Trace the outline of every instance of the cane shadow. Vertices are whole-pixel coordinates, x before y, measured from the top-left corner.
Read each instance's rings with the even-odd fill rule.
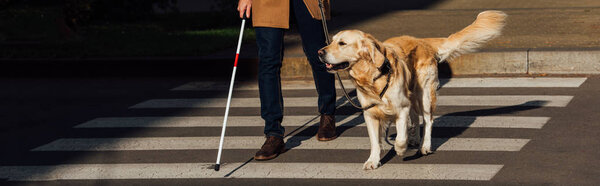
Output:
[[[433,123],[432,138],[432,150],[435,154],[435,152],[438,148],[444,144],[451,138],[456,137],[460,135],[470,127],[475,121],[477,116],[492,116],[497,115],[512,114],[523,111],[536,109],[541,108],[548,103],[548,101],[538,100],[533,100],[535,101],[530,101],[517,105],[500,107],[488,109],[481,109],[468,111],[449,113],[435,119]],[[439,126],[439,123],[444,122],[444,117],[448,116],[462,116],[466,119],[461,121],[457,125],[466,127],[452,127],[456,129],[448,133],[444,133],[445,129],[439,132],[441,130],[436,130],[436,122]],[[396,156],[396,150],[392,147],[384,156],[380,161],[382,165],[388,162]],[[418,159],[424,156],[417,150],[415,154],[410,156],[405,157],[401,160],[406,161],[410,161]],[[434,138],[436,136],[440,136],[440,134],[444,138],[435,138],[437,140],[433,140]],[[391,140],[395,138],[396,134],[390,135]],[[421,127],[421,137],[423,132]],[[413,149],[416,148],[418,149],[418,147],[413,147]]]

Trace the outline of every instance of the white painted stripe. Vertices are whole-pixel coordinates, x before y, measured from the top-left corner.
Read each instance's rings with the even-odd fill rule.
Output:
[[[436,138],[432,138],[432,145],[435,146],[442,144],[435,150],[444,151],[518,151],[530,141],[529,139],[516,139],[494,138],[450,138],[445,141],[447,139]]]
[[[222,90],[227,90],[226,82],[224,86],[223,83],[225,82],[219,82],[203,81],[201,82],[191,82],[172,89],[172,91],[199,91]],[[282,90],[294,90],[311,89],[315,89],[315,85],[313,81],[286,81],[282,83]],[[258,90],[258,84],[255,82],[236,82],[234,90]],[[345,88],[349,89],[354,87],[351,81],[347,80],[343,80]],[[336,80],[336,87],[341,88]]]
[[[221,165],[221,171],[215,171],[211,169],[212,163],[158,163],[154,164],[73,164],[49,166],[0,166],[0,177],[12,181],[36,181],[69,180],[121,179],[162,179],[223,178],[235,169],[241,167],[226,178],[266,178],[270,179],[279,178],[328,179],[400,179],[423,180],[491,180],[504,165],[476,164],[386,164],[374,171],[362,171],[362,163],[249,163],[242,166],[242,163],[226,163]]]
[[[437,104],[439,106],[529,106],[552,107],[564,107],[568,105],[573,96],[562,96],[554,95],[550,96],[544,95],[504,95],[500,96],[492,95],[490,96],[439,96]]]
[[[218,149],[219,137],[144,137],[142,138],[69,138],[59,139],[45,145],[32,149],[32,151],[109,151],[132,150],[186,150],[209,149]],[[432,146],[442,151],[519,151],[524,145],[528,143],[529,139],[478,138],[432,138]],[[325,143],[318,141],[311,136],[296,136],[286,138],[286,147],[290,149],[350,149],[348,150],[360,149],[365,150],[370,149],[370,143],[367,137],[341,137],[335,140]],[[259,136],[231,136],[225,138],[224,149],[258,149],[264,142],[265,137]]]
[[[506,87],[578,87],[588,78],[568,78],[546,77],[541,78],[519,77],[501,77],[497,78],[460,78],[440,79],[441,84],[445,87],[450,88],[466,88],[499,87],[497,88]],[[191,82],[172,89],[171,90],[177,91],[194,91],[217,90],[227,90],[227,82]],[[286,81],[282,83],[282,89],[286,90],[309,89],[316,89],[313,81]],[[235,90],[258,90],[258,85],[254,82],[241,82],[240,84],[236,85]],[[350,80],[343,80],[345,87],[351,89],[355,88],[353,84]],[[336,88],[341,88],[338,84]]]
[[[88,121],[77,126],[74,128],[129,128],[134,127],[138,128],[161,127],[221,127],[222,125],[223,116],[202,116],[200,117],[122,117],[98,118]],[[264,127],[264,120],[259,116],[228,116],[228,127]],[[309,126],[319,121],[316,116],[285,116],[282,126],[301,126],[309,122],[311,119],[316,118],[315,122],[311,122]],[[355,119],[357,116],[337,116],[337,118],[344,118],[347,120]],[[343,123],[348,123],[344,121],[340,121]]]
[[[533,78],[525,77],[521,78],[507,77],[503,77],[499,78],[460,78],[440,79],[441,83],[443,87],[462,88],[484,88],[499,87],[497,88],[506,87],[578,87],[588,78],[557,78],[553,77]]]
[[[479,95],[475,96],[438,96],[437,106],[533,106],[556,107],[564,107],[569,103],[573,96],[564,96],[554,95],[550,96],[546,95]],[[209,99],[154,99],[143,102],[130,107],[131,108],[212,108],[225,107],[227,98],[211,98]],[[287,107],[316,107],[317,103],[317,97],[292,97],[290,98],[284,98],[284,105]],[[231,107],[260,107],[260,102],[259,98],[233,98],[231,102]]]
[[[74,128],[124,128],[181,127],[222,127],[223,116],[202,116],[200,117],[120,117],[98,118],[88,121],[77,126]],[[501,116],[435,116],[434,127],[458,127],[481,128],[523,128],[538,129],[542,128],[549,119],[549,117],[523,117]],[[264,127],[264,120],[257,116],[230,116],[228,119],[228,127]],[[309,126],[318,124],[318,117],[314,116],[285,116],[282,125],[285,126]],[[336,115],[336,122],[338,126],[356,126],[364,124],[364,120],[363,115]]]
[[[547,122],[551,118],[547,117],[530,117],[508,116],[477,116],[444,116],[442,117],[437,117],[434,121],[434,127],[458,127],[481,128],[520,128],[537,129],[541,129]]]

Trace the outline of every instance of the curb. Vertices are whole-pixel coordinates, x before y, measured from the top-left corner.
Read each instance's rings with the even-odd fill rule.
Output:
[[[516,50],[494,51],[486,51],[468,54],[464,55],[449,62],[440,64],[439,69],[441,74],[454,75],[482,75],[486,74],[493,75],[530,75],[553,74],[587,75],[600,74],[600,49],[574,49],[570,50],[560,49],[514,49]],[[286,57],[283,62],[282,73],[282,78],[311,78],[312,76],[308,63],[305,57]]]
[[[138,57],[116,58],[68,58],[46,59],[0,59],[0,63],[3,67],[0,71],[0,76],[19,77],[42,76],[179,76],[219,78],[229,77],[233,63],[233,59],[221,57],[194,57]],[[564,75],[587,75],[600,74],[600,48],[585,48],[583,49],[515,49],[499,51],[485,51],[464,55],[447,63],[442,63],[438,66],[441,75],[545,75],[549,74]],[[281,73],[282,79],[312,79],[312,72],[306,58],[302,55],[293,56],[284,58]],[[255,79],[257,72],[258,60],[254,57],[247,56],[240,59],[238,71],[240,77]],[[342,77],[347,78],[347,73],[341,73]]]
[[[571,51],[563,50],[534,50],[528,51],[528,73],[533,74],[600,74],[600,50],[596,49],[588,49],[586,50],[569,50]]]

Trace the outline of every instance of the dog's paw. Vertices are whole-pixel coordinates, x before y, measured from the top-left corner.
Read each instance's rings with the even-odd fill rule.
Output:
[[[420,153],[423,155],[427,155],[432,153],[430,144],[424,144],[420,149]]]
[[[395,150],[397,155],[399,156],[403,156],[405,153],[407,149],[407,145],[409,144],[405,143],[395,143],[394,146],[394,150]]]
[[[380,165],[381,167],[381,163],[378,161],[368,160],[364,163],[363,168],[365,170],[372,170],[377,169]]]

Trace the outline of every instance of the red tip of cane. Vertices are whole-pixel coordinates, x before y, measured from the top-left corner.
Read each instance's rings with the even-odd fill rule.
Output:
[[[234,67],[237,67],[238,60],[239,58],[239,54],[236,54],[234,65]]]

